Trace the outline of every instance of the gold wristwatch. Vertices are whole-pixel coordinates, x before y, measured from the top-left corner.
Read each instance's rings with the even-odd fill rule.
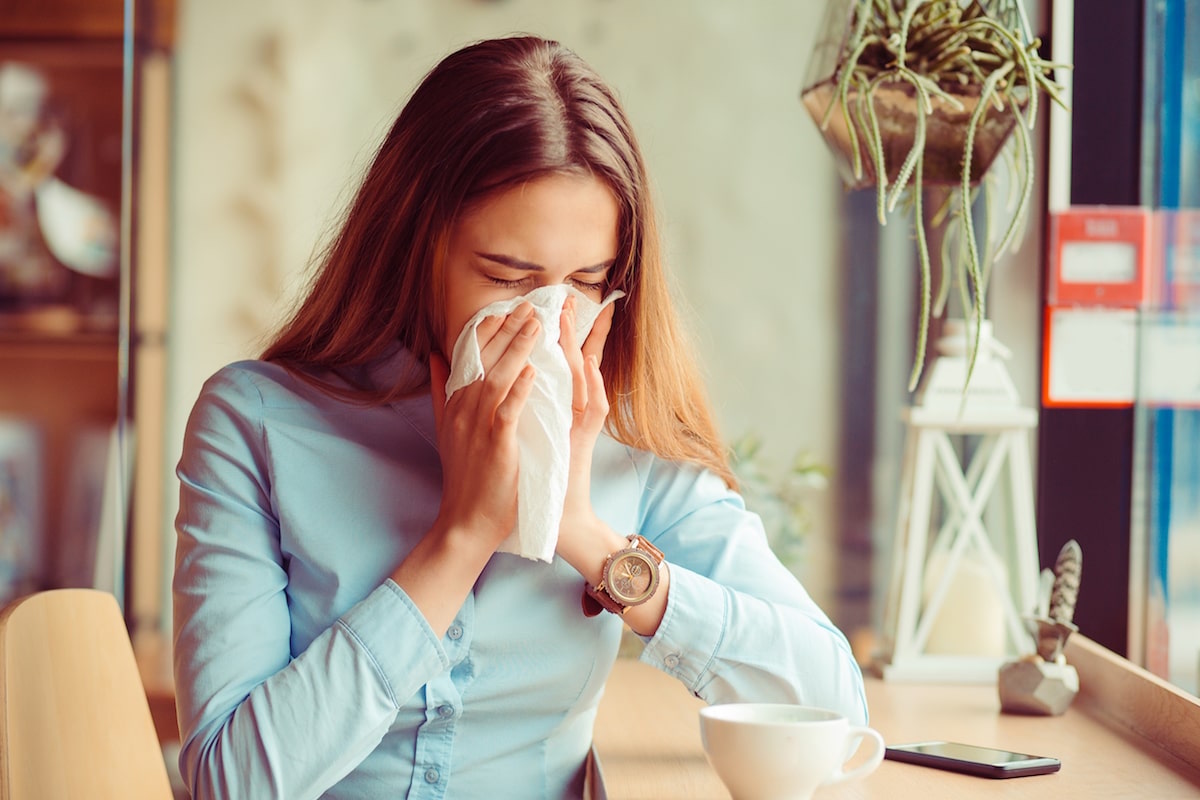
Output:
[[[631,607],[644,603],[650,599],[658,588],[660,577],[660,566],[664,557],[663,553],[641,535],[628,536],[628,546],[609,555],[603,567],[600,583],[593,587],[586,585],[582,598],[582,608],[586,616],[596,616],[604,609],[621,616]]]

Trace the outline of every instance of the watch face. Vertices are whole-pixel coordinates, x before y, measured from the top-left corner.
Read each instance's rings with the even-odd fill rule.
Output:
[[[610,595],[619,602],[627,606],[644,602],[654,593],[659,579],[657,564],[645,553],[635,550],[621,552],[612,561],[606,577],[606,582]]]

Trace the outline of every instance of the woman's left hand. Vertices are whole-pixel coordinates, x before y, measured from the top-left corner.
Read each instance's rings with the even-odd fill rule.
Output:
[[[610,304],[601,311],[585,341],[580,345],[575,334],[575,298],[568,298],[560,319],[560,343],[571,370],[573,380],[572,425],[570,440],[569,476],[557,548],[560,555],[577,568],[589,550],[596,547],[597,531],[607,529],[594,513],[591,502],[591,471],[594,448],[609,412],[609,405],[600,368],[602,353],[612,322],[614,305]]]
[[[573,419],[568,484],[556,550],[559,556],[576,569],[587,584],[594,586],[601,581],[603,567],[609,555],[627,546],[626,532],[618,533],[596,515],[591,503],[591,472],[594,449],[609,412],[609,405],[600,368],[602,352],[611,326],[614,306],[610,304],[601,312],[583,346],[577,344],[574,328],[574,301],[569,300],[561,319],[560,343],[571,368],[573,379]],[[633,630],[642,636],[651,636],[656,632],[664,616],[670,588],[670,572],[663,564],[658,591],[648,602],[629,608],[622,620]]]

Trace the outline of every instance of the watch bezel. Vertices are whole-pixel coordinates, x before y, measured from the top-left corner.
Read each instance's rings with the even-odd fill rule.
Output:
[[[662,573],[665,566],[665,555],[647,539],[639,534],[634,534],[627,537],[627,546],[609,554],[602,563],[599,583],[594,586],[585,581],[581,599],[582,611],[586,617],[593,617],[605,610],[622,617],[631,608],[646,602],[656,594],[661,585]],[[641,598],[634,602],[625,602],[609,590],[609,579],[611,566],[619,557],[632,552],[636,552],[647,557],[651,570],[651,581]]]
[[[630,547],[612,554],[606,563],[603,575],[603,585],[610,597],[625,607],[637,606],[646,602],[654,595],[657,590],[660,579],[659,564],[646,550]],[[650,575],[650,582],[647,587],[636,595],[630,596],[621,591],[611,578],[614,570],[620,563],[627,560],[637,560],[644,564]]]

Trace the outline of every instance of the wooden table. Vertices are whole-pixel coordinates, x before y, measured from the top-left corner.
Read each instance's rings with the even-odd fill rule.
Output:
[[[1081,692],[1069,710],[1059,717],[1001,715],[995,686],[950,686],[888,682],[868,677],[867,692],[872,724],[888,743],[941,739],[1058,757],[1063,765],[1057,774],[1000,780],[984,779],[885,760],[868,778],[819,789],[818,800],[841,798],[975,798],[980,797],[1065,798],[1200,798],[1200,702],[1078,635],[1068,642],[1068,658],[1080,672]],[[730,797],[704,757],[699,734],[698,709],[703,705],[672,678],[635,661],[621,659],[610,680],[596,722],[595,743],[610,800],[704,800]],[[631,730],[623,724],[632,718],[643,720]]]
[[[997,797],[1048,798],[1200,798],[1200,702],[1076,633],[1068,642],[1067,657],[1080,673],[1081,692],[1069,710],[1060,717],[1031,717],[1000,714],[995,686],[951,686],[893,683],[868,677],[867,692],[872,724],[890,742],[943,739],[1057,757],[1064,763],[1058,774],[993,781],[887,761],[867,778],[818,790],[818,800],[842,798],[919,799]],[[610,800],[728,800],[729,795],[707,762],[700,744],[698,710],[703,704],[667,675],[630,659],[620,659],[608,684],[595,726],[595,743]],[[136,649],[153,715],[163,742],[177,739],[168,645],[159,639],[138,640]],[[626,727],[630,717],[646,721]]]

